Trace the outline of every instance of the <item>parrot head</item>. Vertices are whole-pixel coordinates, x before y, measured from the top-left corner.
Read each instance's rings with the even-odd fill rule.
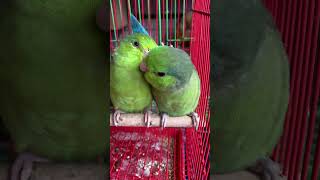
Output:
[[[194,67],[188,54],[184,51],[180,49],[167,46],[158,46],[150,51],[147,56],[143,60],[143,61],[140,65],[140,70],[144,72],[145,78],[150,85],[157,90],[162,91],[174,91],[184,87],[189,81],[194,70]]]
[[[126,36],[123,40],[122,39],[119,46],[118,46],[113,54],[113,63],[117,65],[118,66],[120,66],[128,68],[138,68],[141,63],[143,58],[148,54],[150,50],[158,46],[154,40],[149,36],[145,34],[139,33],[134,33],[134,34]]]

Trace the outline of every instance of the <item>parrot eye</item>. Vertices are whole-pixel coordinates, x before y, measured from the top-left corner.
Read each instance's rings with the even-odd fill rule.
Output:
[[[159,72],[156,74],[160,77],[162,77],[166,75],[164,72]]]
[[[138,43],[140,42],[134,41],[133,44],[135,47],[139,47],[140,44]]]

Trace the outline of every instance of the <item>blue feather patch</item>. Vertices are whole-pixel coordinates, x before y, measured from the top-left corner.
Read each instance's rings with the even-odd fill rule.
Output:
[[[145,28],[143,27],[133,14],[131,14],[130,17],[130,21],[133,33],[140,33],[144,34],[149,35]]]

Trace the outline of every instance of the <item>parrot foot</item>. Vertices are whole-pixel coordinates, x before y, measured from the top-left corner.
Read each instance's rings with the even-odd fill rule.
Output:
[[[145,110],[144,113],[144,121],[147,127],[150,127],[151,123],[150,120],[150,116],[152,112],[149,110]]]
[[[30,153],[23,153],[18,156],[13,165],[11,172],[11,180],[27,180],[31,177],[33,165],[34,162],[49,162],[49,160],[48,159],[37,156]],[[21,170],[21,174],[20,172]]]
[[[165,113],[161,113],[161,127],[162,129],[165,128],[167,119],[169,118],[169,115]]]
[[[198,130],[200,119],[199,115],[195,112],[193,112],[188,115],[192,118],[193,124],[196,130]]]
[[[262,158],[258,160],[254,166],[248,168],[248,172],[249,171],[259,176],[261,180],[282,180],[283,178],[281,174],[281,169],[279,164],[274,162],[269,158]]]
[[[120,116],[122,112],[123,114],[123,112],[119,110],[115,110],[115,112],[113,114],[113,123],[116,127],[118,125],[119,121],[123,121],[122,120]]]

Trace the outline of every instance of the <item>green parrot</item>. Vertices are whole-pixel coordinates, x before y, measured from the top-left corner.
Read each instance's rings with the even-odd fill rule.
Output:
[[[148,127],[149,125],[149,120],[150,110],[152,99],[151,89],[149,85],[145,80],[142,73],[139,69],[139,66],[142,61],[143,57],[148,54],[149,51],[157,46],[156,42],[149,36],[145,34],[141,33],[134,33],[121,40],[120,44],[115,50],[112,57],[110,67],[110,97],[113,105],[116,110],[113,115],[113,121],[116,126],[120,119],[120,113],[123,112],[132,113],[145,111],[145,121]]]
[[[245,169],[257,163],[263,167],[259,173],[265,178],[275,179],[277,173],[279,173],[279,168],[269,159],[264,157],[270,154],[277,143],[282,133],[285,116],[287,110],[289,94],[289,67],[287,57],[278,32],[271,17],[260,1],[254,0],[241,1],[235,0],[212,0],[214,8],[212,21],[214,34],[212,36],[213,52],[212,56],[211,79],[212,98],[210,103],[212,111],[211,120],[212,135],[211,142],[213,155],[211,161],[211,172],[216,173],[225,173]]]
[[[0,113],[14,143],[16,152],[20,153],[13,165],[12,172],[12,179],[27,179],[31,176],[32,168],[32,162],[43,161],[90,161],[101,155],[107,154],[109,142],[108,115],[108,105],[106,101],[109,91],[107,76],[108,63],[106,59],[105,42],[105,33],[99,29],[95,23],[96,10],[100,4],[100,0],[81,1],[73,0],[40,1],[36,0],[25,1],[21,0],[6,0],[0,2],[0,38],[2,42],[0,49]],[[22,168],[23,172],[19,173]]]
[[[194,111],[198,104],[200,93],[200,80],[197,72],[188,54],[182,50],[177,48],[166,46],[160,46],[151,50],[140,65],[140,69],[145,73],[144,76],[146,80],[152,87],[152,93],[154,97],[161,115],[161,126],[164,127],[169,115],[174,117],[187,115],[191,116],[195,127],[197,128],[199,121],[198,115]]]
[[[114,107],[115,111],[113,115],[113,121],[116,126],[120,119],[121,112],[125,112],[129,113],[140,112],[144,111],[144,119],[147,126],[151,125],[150,124],[149,117],[151,112],[152,102],[152,97],[151,90],[149,84],[145,80],[142,73],[139,69],[139,66],[142,61],[143,57],[145,57],[152,48],[157,47],[156,42],[151,38],[146,30],[136,18],[132,13],[130,16],[130,23],[132,30],[133,34],[126,37],[121,41],[119,46],[115,49],[111,59],[110,71],[110,79],[111,89],[110,91],[111,101]]]

